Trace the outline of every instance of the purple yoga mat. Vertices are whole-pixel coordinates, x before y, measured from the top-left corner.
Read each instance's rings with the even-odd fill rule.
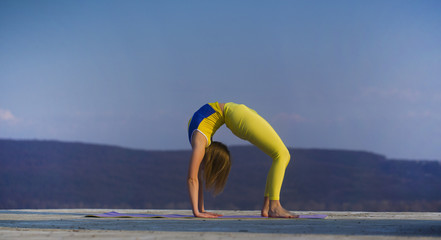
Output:
[[[110,218],[192,218],[195,216],[191,215],[171,214],[132,214],[120,213],[112,211],[112,212],[94,215],[87,215],[86,217]],[[227,216],[222,216],[218,218],[250,218],[254,219],[259,218],[266,219],[266,217],[259,216],[253,215],[225,215]],[[299,218],[308,219],[323,219],[327,217],[327,215],[316,214],[314,215],[299,215]]]

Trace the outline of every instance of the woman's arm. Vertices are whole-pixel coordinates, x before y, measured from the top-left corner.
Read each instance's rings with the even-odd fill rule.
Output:
[[[203,188],[202,173],[200,170],[198,175],[199,185],[199,193],[198,204],[199,212],[202,213],[208,214],[214,216],[219,217],[224,215],[210,212],[206,212],[204,206],[204,193]]]
[[[203,187],[202,174],[200,170],[198,176],[199,184],[198,201],[198,208],[201,213],[205,212],[204,205],[204,198]]]
[[[199,208],[199,212],[213,216],[217,217],[224,216],[221,214],[210,212],[206,212],[204,206],[204,196],[203,189],[202,178],[200,174],[199,179],[199,200],[198,204]]]
[[[192,140],[192,149],[193,149],[188,171],[188,176],[187,181],[189,194],[192,207],[193,213],[195,217],[205,217],[210,218],[217,217],[210,214],[205,213],[199,210],[199,206],[202,206],[203,211],[203,202],[199,203],[199,198],[200,194],[199,191],[202,190],[202,184],[199,188],[199,169],[205,153],[205,149],[206,141],[205,136],[195,130]]]

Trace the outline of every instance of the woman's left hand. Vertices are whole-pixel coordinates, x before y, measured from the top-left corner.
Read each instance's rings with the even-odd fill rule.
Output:
[[[203,213],[214,216],[219,217],[224,216],[221,214],[214,213],[208,212],[203,212]]]

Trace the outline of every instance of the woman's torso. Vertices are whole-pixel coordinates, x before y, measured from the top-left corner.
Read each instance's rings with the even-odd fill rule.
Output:
[[[215,103],[210,103],[206,104],[196,111],[193,116],[190,120],[188,126],[188,135],[190,143],[191,143],[194,132],[197,131],[204,135],[207,141],[207,148],[211,143],[212,137],[217,130],[225,123],[224,114],[223,112],[225,103],[213,102]]]

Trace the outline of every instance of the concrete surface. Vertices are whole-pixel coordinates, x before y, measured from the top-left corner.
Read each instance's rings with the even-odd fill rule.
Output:
[[[84,239],[88,238],[101,239],[222,239],[323,239],[426,239],[441,238],[441,213],[430,213],[402,212],[398,213],[378,212],[294,212],[298,214],[326,214],[330,216],[326,219],[175,219],[125,218],[86,218],[85,215],[102,213],[112,211],[131,213],[192,214],[186,210],[171,210],[95,209],[42,209],[40,210],[0,210],[0,239]],[[260,211],[215,211],[227,215],[257,215]]]

